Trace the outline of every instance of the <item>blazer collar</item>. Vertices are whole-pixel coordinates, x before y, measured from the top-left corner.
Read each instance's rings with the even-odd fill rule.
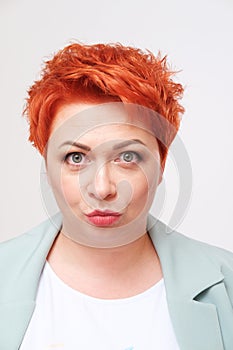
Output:
[[[219,288],[224,278],[219,266],[207,256],[205,249],[205,245],[182,235],[175,231],[171,232],[167,225],[149,215],[148,222],[148,231],[159,257],[161,263],[166,290],[169,311],[177,339],[180,346],[181,350],[195,350],[200,349],[225,350],[222,340],[216,306],[210,303],[202,302],[201,294],[206,292],[212,287]]]
[[[165,224],[151,216],[149,216],[148,221],[149,233],[153,243],[159,256],[163,272],[168,286],[172,291],[175,287],[176,294],[183,298],[183,297],[193,299],[199,294],[208,288],[219,282],[221,282],[224,278],[219,266],[207,256],[204,244],[184,236],[175,231],[171,231]]]

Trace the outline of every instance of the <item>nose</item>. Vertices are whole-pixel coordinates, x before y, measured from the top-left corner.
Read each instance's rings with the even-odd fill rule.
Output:
[[[116,184],[112,176],[111,175],[111,170],[108,164],[104,164],[106,165],[102,165],[99,169],[97,169],[93,177],[91,182],[88,187],[88,192],[91,197],[94,197],[98,199],[105,200],[109,200],[115,198],[117,192],[116,188]]]

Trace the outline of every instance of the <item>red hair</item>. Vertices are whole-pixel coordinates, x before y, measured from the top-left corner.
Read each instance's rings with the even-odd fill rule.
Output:
[[[42,155],[49,137],[52,123],[58,108],[65,104],[73,102],[99,103],[110,101],[118,101],[137,104],[148,108],[158,113],[170,123],[177,133],[180,123],[180,115],[185,111],[178,101],[182,97],[183,91],[182,85],[174,82],[171,78],[175,73],[168,69],[166,57],[155,57],[152,53],[131,47],[126,47],[120,44],[105,44],[85,45],[74,43],[57,52],[51,60],[47,61],[42,71],[42,77],[32,85],[28,92],[26,107],[24,113],[27,117],[30,125],[30,134],[29,139]],[[166,145],[159,141],[162,168],[164,166],[168,149],[175,135],[173,132],[173,137]]]

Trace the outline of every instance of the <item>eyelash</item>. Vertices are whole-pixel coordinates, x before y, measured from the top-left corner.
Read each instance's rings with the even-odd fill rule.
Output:
[[[84,167],[87,162],[85,162],[85,154],[81,152],[70,152],[65,156],[64,161],[67,164],[72,167],[79,168]],[[137,159],[132,161],[126,162],[128,161],[122,161],[122,164],[126,165],[131,165],[131,166],[138,163],[143,159],[141,155],[137,152],[133,151],[123,151],[125,152],[121,152],[118,157],[114,159],[114,162],[119,163],[121,162],[120,159],[123,155],[127,154],[131,154]],[[75,155],[80,155],[82,156],[82,160],[84,160],[84,162],[82,163],[78,163],[72,162],[74,163],[69,162],[69,158],[70,158]]]
[[[134,158],[135,156],[136,158],[137,159],[131,162],[128,162],[126,161],[122,163],[127,164],[133,164],[138,163],[142,160],[142,156],[138,153],[134,151],[125,151],[121,153],[120,153],[119,157],[116,159],[118,159],[125,154],[133,154]]]
[[[78,167],[80,167],[84,164],[80,163],[78,163],[72,162],[74,163],[69,162],[69,158],[70,158],[74,155],[81,155],[84,159],[85,155],[85,154],[81,152],[72,152],[70,153],[69,153],[65,156],[64,161],[64,162],[71,166]]]

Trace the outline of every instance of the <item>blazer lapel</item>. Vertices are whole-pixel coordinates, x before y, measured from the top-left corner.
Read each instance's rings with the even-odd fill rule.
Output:
[[[225,350],[223,343],[216,306],[210,303],[205,301],[204,295],[213,286],[219,287],[224,278],[219,268],[211,261],[206,256],[200,243],[190,239],[174,231],[168,234],[166,225],[150,216],[148,222],[148,231],[158,254],[162,267],[166,290],[168,306],[176,337],[181,350]]]
[[[28,325],[35,307],[35,301],[28,301],[16,301],[7,303],[0,305],[1,324],[0,325],[0,342],[2,349],[7,350],[18,350],[21,344]]]
[[[181,300],[173,300],[168,293],[168,305],[176,337],[181,350],[224,350],[228,349],[224,347],[216,310],[215,306],[212,304],[197,302],[194,300],[188,300],[188,298]]]
[[[18,350],[22,342],[25,333],[33,313],[35,306],[36,295],[40,278],[46,259],[48,253],[60,228],[62,220],[60,213],[49,220],[42,224],[23,236],[19,238],[17,245],[15,239],[5,243],[13,246],[9,250],[5,247],[5,255],[10,252],[11,256],[7,257],[9,262],[5,273],[1,272],[1,284],[5,287],[0,289],[0,339],[1,349],[8,350]],[[2,257],[3,261],[7,261],[6,257]]]

